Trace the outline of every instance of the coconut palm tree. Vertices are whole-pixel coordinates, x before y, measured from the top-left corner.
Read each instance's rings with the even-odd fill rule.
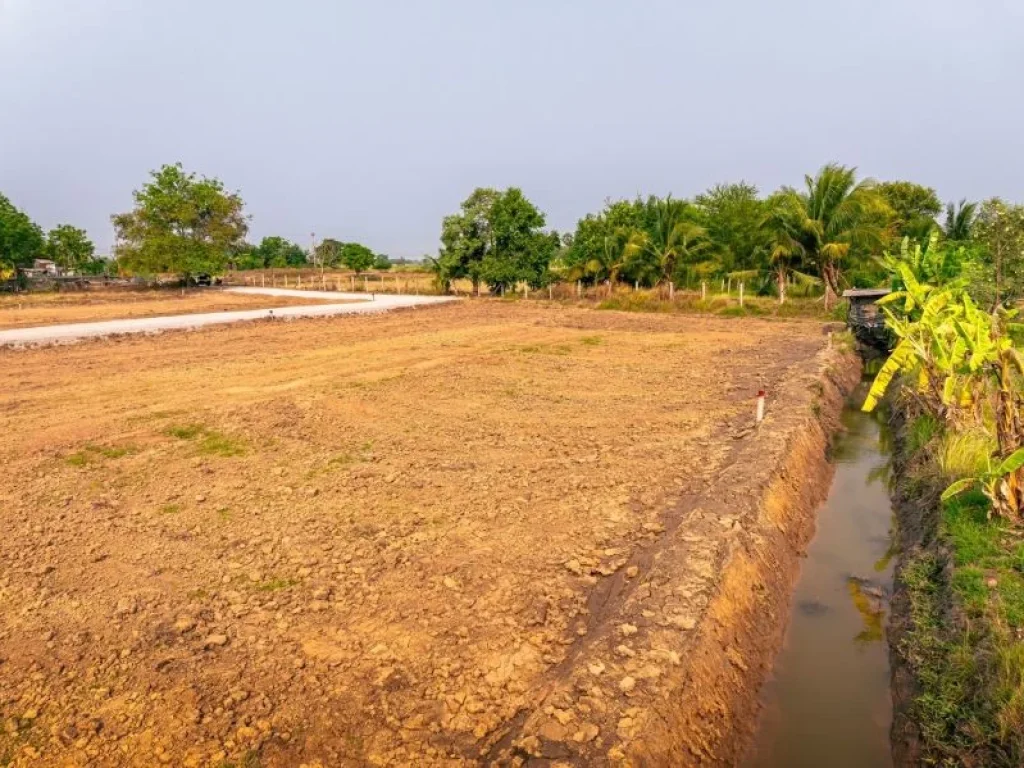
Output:
[[[657,268],[662,283],[672,281],[680,264],[694,261],[711,246],[706,230],[688,216],[688,205],[685,201],[674,200],[670,197],[652,202],[652,219],[650,229],[634,240],[633,248],[637,257],[643,255],[649,258]]]
[[[621,272],[629,266],[643,247],[643,233],[624,227],[620,227],[604,237],[601,250],[591,259],[583,264],[576,279],[587,277],[593,280],[595,285],[602,281],[607,281],[610,291],[619,278]]]
[[[826,287],[826,305],[830,304],[830,297],[838,293],[841,285],[843,264],[850,258],[851,252],[861,253],[881,250],[889,235],[888,227],[892,212],[885,200],[878,192],[874,181],[870,179],[856,181],[856,168],[849,168],[836,164],[828,164],[821,169],[815,177],[805,176],[805,191],[784,188],[781,194],[788,198],[787,206],[795,218],[791,223],[794,236],[799,242],[807,259],[817,268]]]
[[[957,205],[950,201],[946,207],[946,218],[943,230],[948,240],[960,242],[970,240],[978,208],[978,204],[961,199]]]
[[[803,217],[803,206],[793,196],[786,194],[775,194],[766,201],[766,212],[759,225],[759,232],[764,241],[760,249],[767,257],[769,267],[775,278],[780,305],[785,302],[788,277],[794,266],[805,256],[805,249],[799,237],[800,231],[799,225]]]

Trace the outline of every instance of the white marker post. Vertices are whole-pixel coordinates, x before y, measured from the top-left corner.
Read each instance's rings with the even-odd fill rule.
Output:
[[[744,308],[744,283],[741,281],[739,284],[739,304],[740,308]]]
[[[756,423],[758,424],[762,422],[764,418],[765,402],[765,391],[759,389],[756,404]]]

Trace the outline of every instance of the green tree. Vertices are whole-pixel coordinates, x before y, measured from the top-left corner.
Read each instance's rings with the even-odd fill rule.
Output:
[[[345,243],[341,248],[339,256],[340,263],[353,271],[357,274],[372,268],[376,260],[375,254],[367,247],[358,243]]]
[[[997,197],[982,203],[973,226],[975,239],[983,248],[993,289],[992,301],[994,305],[1008,305],[1024,296],[1024,206],[1006,203]]]
[[[805,191],[784,187],[781,192],[789,198],[794,218],[791,229],[796,233],[808,261],[815,266],[826,287],[826,304],[830,303],[830,297],[839,293],[843,282],[843,268],[859,260],[865,260],[881,251],[890,236],[888,224],[892,216],[892,210],[878,191],[875,182],[869,179],[856,181],[856,169],[828,163],[815,177],[805,176]]]
[[[298,245],[284,238],[277,236],[269,236],[262,239],[252,252],[254,268],[271,268],[300,267],[308,264],[306,252]]]
[[[48,233],[45,250],[47,257],[63,268],[69,270],[81,271],[85,265],[94,259],[95,249],[84,230],[66,224],[55,227]]]
[[[595,271],[594,264],[600,265],[607,261],[609,242],[614,243],[625,232],[646,233],[651,212],[646,203],[639,199],[633,200],[607,201],[603,210],[597,214],[589,214],[578,221],[575,232],[563,247],[562,265],[568,278],[574,281],[578,279],[593,281],[606,279],[600,269]],[[639,260],[632,260],[622,274],[632,279],[642,279],[638,269],[643,265]]]
[[[908,181],[893,181],[878,184],[877,189],[892,210],[893,214],[892,227],[894,237],[899,240],[906,236],[916,240],[926,240],[937,225],[936,218],[942,210],[942,205],[934,189]]]
[[[328,267],[333,268],[338,266],[341,262],[343,249],[345,244],[333,238],[324,238],[320,243],[315,246],[313,253],[313,263],[322,270]]]
[[[392,263],[389,257],[384,254],[375,254],[373,266],[374,270],[385,271],[392,269]]]
[[[500,291],[523,281],[534,287],[544,284],[548,279],[550,264],[560,248],[560,240],[557,234],[544,232],[545,216],[515,187],[502,191],[479,187],[463,202],[460,213],[444,218],[441,235],[442,247],[438,258],[430,263],[442,288],[449,286],[453,279],[466,278],[472,280],[475,290],[481,281],[487,283],[492,291]]]
[[[669,196],[664,199],[652,198],[649,202],[651,213],[651,223],[638,242],[637,261],[656,270],[660,281],[667,282],[678,280],[681,266],[695,263],[708,252],[711,245],[705,229],[697,222],[695,209],[687,201],[675,200]]]
[[[716,185],[694,199],[700,215],[700,222],[705,229],[710,242],[708,252],[718,263],[722,271],[750,270],[758,268],[764,239],[761,226],[765,213],[765,202],[761,200],[755,186],[742,182]]]
[[[803,216],[803,206],[795,197],[785,193],[776,193],[769,197],[764,203],[764,213],[759,224],[758,233],[761,241],[760,252],[766,256],[768,267],[773,275],[780,304],[785,303],[788,280],[800,264],[805,255],[805,250],[801,238],[802,231],[799,225]]]
[[[978,208],[977,203],[971,202],[961,199],[957,205],[952,202],[947,203],[945,223],[943,229],[947,239],[958,242],[964,242],[971,239]]]
[[[186,279],[198,273],[216,273],[222,271],[231,255],[243,242],[248,227],[241,197],[236,193],[227,193],[221,181],[184,172],[182,164],[164,166],[151,174],[151,180],[134,193],[135,209],[112,217],[119,241],[118,253],[121,264],[129,271],[147,273],[175,273]]]
[[[44,241],[41,228],[31,221],[28,216],[14,206],[5,195],[0,194],[0,272],[9,272],[16,267],[31,266],[33,259],[39,257],[44,250]]]

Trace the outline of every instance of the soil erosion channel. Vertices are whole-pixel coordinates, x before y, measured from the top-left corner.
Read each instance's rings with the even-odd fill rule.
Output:
[[[890,530],[892,511],[888,488],[888,433],[880,415],[860,412],[864,386],[855,392],[842,413],[843,430],[833,447],[836,471],[829,495],[819,514],[816,533],[808,549],[793,599],[785,643],[762,693],[763,710],[759,733],[746,765],[750,768],[799,768],[803,766],[892,766],[889,733],[891,721],[890,673],[884,626],[892,580]]]

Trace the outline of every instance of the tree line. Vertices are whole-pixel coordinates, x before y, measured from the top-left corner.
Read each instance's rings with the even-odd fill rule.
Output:
[[[943,204],[933,188],[908,181],[879,182],[858,178],[854,168],[829,163],[798,187],[785,186],[766,196],[745,182],[716,185],[691,199],[650,197],[607,201],[602,210],[582,217],[571,234],[547,230],[545,214],[518,189],[477,188],[441,226],[439,251],[425,261],[443,292],[460,278],[497,293],[519,284],[540,287],[559,280],[613,287],[617,285],[696,287],[707,280],[743,281],[749,291],[785,299],[788,294],[825,295],[828,301],[846,287],[880,286],[889,274],[880,257],[898,250],[903,241],[925,242],[935,232],[941,246],[963,262],[971,293],[981,302],[1013,300],[1024,295],[1024,255],[1014,243],[1024,239],[1024,207],[997,199]],[[307,250],[279,236],[264,237],[258,245],[247,242],[249,223],[240,194],[228,191],[219,179],[196,176],[177,164],[160,167],[134,195],[134,209],[111,217],[117,234],[116,271],[129,274],[175,273],[184,276],[238,269],[310,266],[363,270],[388,268],[391,260],[361,244],[327,237]],[[109,271],[116,265],[97,257],[85,231],[63,224],[47,234],[0,195],[0,271],[29,266],[34,258],[47,257],[77,272]]]
[[[96,257],[94,245],[83,230],[68,224],[58,225],[46,233],[23,212],[14,206],[6,196],[0,193],[0,278],[8,276],[20,267],[31,267],[35,259],[49,259],[65,268],[85,273],[101,273],[106,263]]]
[[[97,257],[93,244],[82,229],[64,223],[46,234],[22,211],[0,194],[0,277],[8,276],[21,268],[31,267],[35,259],[50,258],[65,270],[80,274],[116,273],[134,275],[176,274],[186,278],[199,274],[217,274],[231,268],[240,270],[311,266],[322,268],[346,267],[360,273],[368,269],[390,269],[391,259],[358,243],[325,238],[308,251],[280,236],[264,237],[257,245],[247,242],[249,223],[240,194],[228,191],[219,179],[202,177],[184,170],[180,164],[166,165],[151,173],[149,181],[133,193],[134,209],[112,217],[117,239],[113,260]]]
[[[456,213],[443,219],[440,251],[429,263],[441,288],[447,290],[455,279],[469,279],[475,287],[486,283],[492,291],[521,282],[536,288],[559,279],[613,287],[619,282],[649,287],[669,283],[682,288],[713,280],[745,281],[749,289],[784,301],[788,293],[834,296],[847,287],[868,287],[882,285],[890,275],[881,257],[899,249],[902,241],[926,242],[933,233],[963,264],[975,292],[1008,301],[1024,295],[1023,250],[1006,246],[1006,240],[1024,236],[1024,208],[995,198],[982,202],[942,203],[934,189],[909,181],[878,182],[857,177],[856,169],[832,163],[805,177],[803,187],[785,186],[764,197],[755,186],[743,182],[717,185],[691,199],[649,197],[607,202],[602,210],[580,218],[573,233],[546,232],[544,214],[517,189],[476,189]]]

